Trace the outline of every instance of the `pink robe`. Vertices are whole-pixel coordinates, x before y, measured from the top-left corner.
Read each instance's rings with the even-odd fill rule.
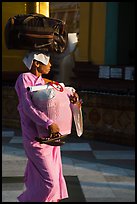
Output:
[[[53,120],[48,117],[45,113],[37,109],[33,104],[31,100],[30,95],[26,89],[29,86],[44,85],[44,81],[41,76],[38,77],[29,72],[20,75],[17,80],[15,85],[15,89],[17,93],[19,101],[18,107],[18,111],[19,111],[22,130],[23,142],[24,148],[28,159],[26,169],[24,175],[24,181],[26,186],[26,190],[22,194],[17,197],[20,202],[56,202],[61,199],[68,198],[68,193],[66,183],[63,175],[61,155],[60,146],[52,146],[44,144],[40,144],[34,140],[37,135],[38,137],[38,131],[37,126],[43,127],[47,132],[48,125],[52,124]],[[65,92],[69,99],[69,93]]]

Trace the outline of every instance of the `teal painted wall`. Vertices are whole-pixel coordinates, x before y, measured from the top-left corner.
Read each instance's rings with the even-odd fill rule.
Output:
[[[117,45],[118,29],[118,13],[119,3],[117,2],[107,2],[106,15],[106,29],[105,46],[105,64],[117,64]]]

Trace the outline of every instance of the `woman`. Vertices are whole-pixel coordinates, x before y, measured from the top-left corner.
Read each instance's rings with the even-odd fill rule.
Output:
[[[38,136],[38,126],[43,128],[47,132],[54,135],[58,134],[61,130],[58,124],[44,112],[38,109],[32,102],[30,93],[26,90],[28,86],[44,85],[50,81],[42,78],[42,74],[48,74],[51,68],[50,57],[48,54],[36,52],[30,52],[24,57],[23,62],[30,71],[20,74],[16,82],[15,87],[19,100],[18,109],[20,116],[24,148],[28,159],[24,176],[24,180],[26,188],[26,190],[20,195],[18,197],[19,202],[57,202],[62,199],[68,198],[68,193],[66,183],[63,174],[61,157],[60,146],[54,146],[46,144],[41,144],[34,138]],[[77,96],[66,90],[66,99],[67,103],[70,103],[70,98],[74,103],[77,99]],[[71,113],[69,113],[70,117],[71,119]]]

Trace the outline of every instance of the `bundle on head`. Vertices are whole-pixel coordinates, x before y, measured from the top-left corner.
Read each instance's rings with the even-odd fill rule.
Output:
[[[8,20],[5,27],[5,39],[6,47],[9,49],[16,49],[33,50],[38,51],[36,50],[42,51],[59,53],[63,53],[65,50],[67,46],[68,40],[68,34],[66,30],[66,25],[64,21],[57,19],[47,17],[42,14],[39,14],[35,13],[33,14],[23,14],[17,15],[8,19]]]

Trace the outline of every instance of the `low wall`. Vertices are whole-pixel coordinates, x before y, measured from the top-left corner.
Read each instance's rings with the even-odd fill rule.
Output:
[[[82,112],[83,110],[84,130],[83,137],[88,138],[92,140],[98,140],[120,144],[129,145],[134,146],[135,140],[135,96],[128,96],[100,94],[96,94],[89,91],[80,91],[79,94],[83,101],[83,107]],[[17,110],[18,101],[16,93],[13,87],[3,86],[2,91],[2,126],[10,128],[20,128],[20,123],[19,114]]]
[[[13,128],[18,128],[22,127],[20,125],[20,121],[19,114],[17,110],[18,100],[15,90],[13,87],[3,86],[2,89],[2,127]]]
[[[95,94],[88,92],[81,92],[80,95],[83,100],[83,107],[84,129],[84,136],[93,139],[97,140],[106,141],[119,144],[131,145],[134,146],[135,140],[135,97],[133,96],[110,95],[104,94]]]

